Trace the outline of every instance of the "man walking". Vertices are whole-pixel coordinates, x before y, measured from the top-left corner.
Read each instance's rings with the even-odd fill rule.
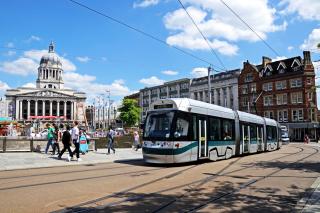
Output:
[[[112,128],[111,126],[107,135],[108,144],[107,148],[108,146],[108,153],[106,154],[110,154],[110,149],[114,150],[113,151],[113,153],[115,153],[114,144],[114,139],[115,133],[113,129]]]
[[[78,123],[77,121],[74,122],[74,126],[71,131],[72,133],[71,132],[73,144],[75,145],[75,149],[72,154],[73,156],[75,153],[78,161],[82,161],[82,160],[79,155],[80,150],[78,149],[80,149],[79,138],[79,132]]]
[[[45,154],[47,154],[49,147],[51,146],[53,150],[53,146],[54,132],[54,128],[50,126],[49,122],[46,126],[47,126],[48,131],[47,138],[48,140],[47,145],[45,150]]]
[[[73,156],[73,154],[70,147],[71,143],[71,139],[70,128],[68,124],[65,131],[63,131],[62,138],[62,142],[64,146],[64,147],[60,153],[58,157],[60,160],[61,158],[61,157],[66,150],[68,150],[69,154],[68,159],[69,162]],[[63,128],[63,124],[62,127],[60,128]]]

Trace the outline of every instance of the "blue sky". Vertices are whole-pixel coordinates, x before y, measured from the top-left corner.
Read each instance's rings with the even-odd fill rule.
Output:
[[[90,101],[107,90],[111,90],[112,99],[119,100],[124,96],[145,87],[180,78],[204,75],[203,69],[207,64],[182,53],[168,46],[178,47],[208,61],[214,65],[222,66],[211,52],[186,14],[181,8],[177,0],[107,0],[77,0],[79,2],[153,35],[166,42],[169,46],[164,45],[80,7],[67,0],[52,1],[28,0],[21,0],[1,1],[0,12],[0,25],[1,29],[0,44],[0,96],[4,95],[5,89],[18,87],[23,85],[34,86],[39,59],[43,53],[47,51],[50,41],[54,41],[57,53],[63,58],[65,72],[64,79],[66,87],[87,92]],[[316,48],[316,44],[320,42],[320,0],[283,0],[277,1],[269,0],[223,0],[227,4],[243,18],[279,54],[277,55],[260,40],[224,6],[220,0],[184,0],[183,3],[200,28],[227,69],[241,68],[242,62],[248,60],[253,63],[261,63],[261,56],[267,56],[273,59],[277,59],[302,55],[302,49],[311,49],[313,61],[320,60],[320,53]]]

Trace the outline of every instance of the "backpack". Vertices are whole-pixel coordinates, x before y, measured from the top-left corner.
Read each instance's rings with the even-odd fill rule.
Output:
[[[84,134],[80,136],[79,139],[79,143],[82,144],[87,144],[87,139],[85,135]]]

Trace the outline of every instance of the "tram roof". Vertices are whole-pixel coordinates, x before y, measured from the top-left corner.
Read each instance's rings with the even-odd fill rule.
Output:
[[[237,112],[239,116],[239,120],[241,121],[253,123],[260,124],[262,124],[263,126],[264,122],[264,118],[260,116],[248,113],[247,112],[237,111]]]
[[[278,124],[275,120],[267,118],[264,118],[266,122],[266,125],[273,126],[278,126]]]
[[[166,99],[155,101],[151,107],[151,108],[156,110],[161,108],[162,109],[170,109],[170,108],[188,112],[214,116],[219,117],[231,119],[235,119],[235,115],[233,110],[231,109],[212,104],[191,99],[185,98],[173,98],[171,99]],[[160,108],[156,107],[161,105],[162,106],[168,106],[168,108],[162,107],[158,107]],[[172,104],[171,108],[169,106]]]

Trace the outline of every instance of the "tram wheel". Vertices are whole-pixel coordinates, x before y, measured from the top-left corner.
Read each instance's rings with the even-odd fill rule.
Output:
[[[210,160],[215,161],[217,161],[218,157],[218,155],[217,150],[211,150],[209,156]]]
[[[225,158],[228,159],[232,157],[232,149],[228,148],[226,149]]]

